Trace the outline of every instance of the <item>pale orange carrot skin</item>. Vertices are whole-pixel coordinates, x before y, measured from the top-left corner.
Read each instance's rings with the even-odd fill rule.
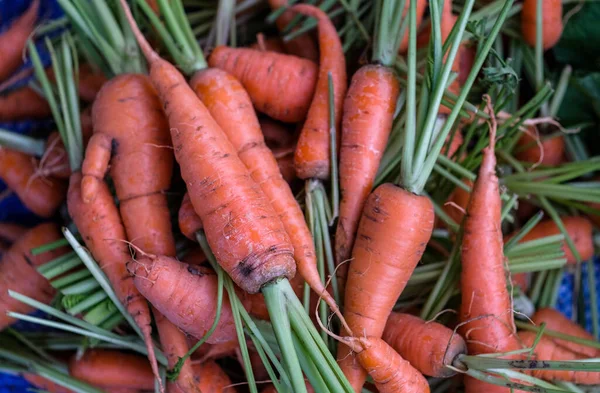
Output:
[[[50,117],[52,112],[48,103],[45,98],[29,87],[25,86],[0,96],[0,121],[15,121],[27,119],[41,119]]]
[[[218,46],[212,53],[208,60],[210,67],[223,69],[234,75],[243,85],[249,94],[256,109],[277,120],[293,123],[301,121],[305,118],[309,109],[318,77],[318,67],[314,62],[291,55],[268,52],[246,48],[233,48]]]
[[[570,320],[557,310],[550,308],[540,308],[531,318],[533,323],[539,326],[543,323],[546,323],[546,329],[589,340],[595,341],[594,336],[587,332],[584,328]],[[550,336],[546,336],[557,345],[579,354],[583,356],[591,358],[600,357],[600,350],[595,348]]]
[[[434,216],[432,204],[427,197],[416,195],[392,184],[387,183],[376,188],[367,200],[363,211],[354,246],[346,283],[344,316],[348,324],[356,336],[381,337],[388,316],[421,257],[433,231]],[[367,373],[356,360],[347,346],[339,345],[337,357],[338,363],[357,393],[364,384]]]
[[[215,273],[207,267],[188,265],[166,256],[142,256],[135,261],[131,261],[127,265],[134,277],[133,281],[141,293],[166,317],[174,324],[188,334],[201,339],[210,328],[216,315],[217,278]],[[221,343],[236,339],[235,327],[228,297],[224,294],[219,323],[216,330],[206,342],[210,343]]]
[[[456,372],[448,367],[458,355],[466,353],[466,345],[462,337],[457,334],[453,334],[452,330],[445,326],[435,322],[427,322],[413,315],[393,312],[389,316],[382,339],[387,343],[414,367],[424,375],[441,378],[452,377]]]
[[[372,189],[375,177],[392,127],[393,117],[399,92],[399,83],[392,69],[379,65],[368,65],[359,69],[354,75],[345,99],[342,123],[339,174],[341,197],[339,220],[335,235],[336,258],[338,265],[350,258],[359,221],[364,204]],[[348,264],[339,268],[341,277],[345,276]]]
[[[539,370],[531,370],[530,373],[535,377],[551,381],[558,380],[570,382],[582,385],[600,385],[600,373],[588,371],[556,370],[547,370],[541,369]],[[536,360],[545,361],[569,361],[589,358],[587,356],[573,352],[566,348],[558,345],[551,339],[547,336],[542,336],[534,351]],[[527,347],[531,347],[537,335],[537,332],[521,331],[518,336]]]
[[[9,76],[22,64],[23,58],[23,50],[34,28],[37,19],[40,0],[33,0],[27,10],[12,23],[8,30],[0,35],[0,59],[2,59],[2,64],[0,67],[0,81],[4,81]]]
[[[542,45],[544,50],[552,48],[559,40],[562,34],[563,29],[562,12],[562,2],[559,0],[544,0],[542,3]],[[524,0],[521,15],[521,29],[524,39],[530,46],[535,47],[536,43],[537,2],[536,0]]]
[[[315,18],[318,22],[319,49],[320,53],[319,74],[313,98],[297,144],[295,155],[295,166],[298,177],[302,179],[328,179],[330,174],[330,155],[329,98],[329,74],[331,74],[333,85],[334,124],[338,133],[340,128],[344,99],[347,89],[347,81],[345,57],[340,39],[335,27],[325,12],[314,6],[306,4],[298,4],[289,9],[292,11]]]
[[[38,169],[38,160],[24,153],[2,147],[0,147],[0,178],[6,183],[7,187],[15,193],[26,207],[34,213],[41,217],[47,218],[53,216],[56,211],[65,199],[67,185],[63,180],[52,177],[44,178],[36,173]]]
[[[309,33],[305,33],[289,41],[283,43],[287,53],[316,62],[319,62],[319,51],[315,41]],[[288,10],[281,14],[281,15],[275,22],[276,25],[279,31],[283,31],[294,17],[294,13]],[[289,5],[287,0],[267,0],[272,10],[275,10]]]
[[[0,331],[17,320],[6,315],[8,311],[26,314],[35,310],[31,307],[9,296],[8,290],[13,290],[43,303],[47,304],[54,298],[55,291],[48,281],[36,271],[37,267],[66,253],[68,248],[63,247],[35,256],[31,255],[31,249],[56,241],[63,237],[59,229],[54,223],[43,223],[29,230],[20,237],[2,256],[0,263]]]
[[[69,363],[69,372],[73,377],[97,386],[108,386],[118,388],[124,388],[148,390],[154,389],[154,378],[151,367],[147,360],[143,357],[128,353],[112,350],[95,349],[86,351],[80,359],[74,354]]]

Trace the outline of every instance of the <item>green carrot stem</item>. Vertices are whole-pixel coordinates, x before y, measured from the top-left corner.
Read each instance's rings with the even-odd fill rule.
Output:
[[[3,147],[21,152],[36,157],[40,157],[44,154],[46,146],[46,140],[34,138],[26,135],[19,134],[15,132],[0,128],[0,145]]]

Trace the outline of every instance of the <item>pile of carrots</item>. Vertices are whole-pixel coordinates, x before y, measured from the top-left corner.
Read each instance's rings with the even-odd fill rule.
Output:
[[[34,388],[49,392],[121,393],[294,392],[575,392],[600,383],[599,311],[592,310],[592,332],[580,325],[584,301],[597,308],[596,291],[582,292],[582,269],[587,269],[587,286],[593,286],[600,217],[599,157],[576,157],[572,148],[575,132],[568,132],[556,116],[565,89],[543,72],[564,29],[562,2],[543,0],[504,1],[398,0],[331,2],[221,0],[197,4],[183,0],[56,0],[66,16],[50,27],[38,0],[31,0],[0,36],[0,122],[53,118],[55,129],[23,136],[0,128],[0,180],[41,223],[29,229],[18,222],[0,224],[0,370],[23,376]],[[571,273],[576,279],[573,319],[556,310],[560,280]],[[503,55],[517,52],[536,63],[535,78],[516,66]],[[19,319],[55,329],[34,334],[20,330]],[[40,62],[39,48],[49,51],[50,65]],[[208,15],[215,19],[207,26],[193,26]],[[32,70],[23,67],[23,54],[31,59]],[[23,87],[22,79],[33,72],[33,79]]]

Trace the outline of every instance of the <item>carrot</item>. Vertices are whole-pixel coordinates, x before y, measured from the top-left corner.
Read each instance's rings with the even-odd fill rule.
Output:
[[[457,186],[448,198],[448,201],[444,204],[442,208],[444,212],[458,224],[460,225],[463,220],[471,194],[467,191],[461,187]],[[466,185],[472,188],[473,186],[473,182],[465,178],[462,182]]]
[[[249,46],[252,49],[258,50],[266,52],[286,53],[283,41],[277,37],[265,38],[263,34],[259,33],[257,36],[257,42]]]
[[[365,204],[356,237],[346,283],[344,316],[352,331],[361,336],[374,337],[381,337],[388,317],[418,262],[432,233],[434,218],[433,206],[427,197],[417,195],[391,184],[387,183],[376,188],[368,198]],[[366,377],[366,371],[349,355],[350,349],[346,346],[339,346],[337,358],[343,371],[356,391],[360,391]],[[402,234],[402,236],[390,236],[390,234]]]
[[[97,94],[100,90],[107,80],[104,74],[95,71],[87,62],[79,66],[79,75],[78,94],[81,99],[86,102],[93,102]]]
[[[2,66],[0,66],[0,81],[4,81],[8,77],[22,64],[23,57],[22,54],[27,41],[32,33],[37,19],[40,2],[39,0],[33,0],[26,11],[12,23],[8,30],[0,35],[0,57],[2,60]]]
[[[169,121],[176,159],[180,166],[182,178],[186,183],[194,209],[203,222],[208,242],[219,263],[239,287],[250,293],[256,293],[266,284],[280,277],[292,278],[295,273],[292,247],[284,227],[258,185],[253,181],[247,169],[237,155],[236,151],[219,126],[176,68],[158,56],[147,43],[137,27],[125,2],[120,1],[150,67],[150,79],[157,90]]]
[[[198,376],[199,380],[197,387],[203,393],[219,393],[223,392],[230,393],[235,393],[236,391],[235,387],[231,386],[232,383],[229,377],[215,361],[208,361],[203,363],[194,365],[193,368],[196,375]]]
[[[558,380],[570,382],[581,385],[596,385],[600,384],[600,373],[589,371],[555,370],[546,370],[541,369],[537,370],[531,370],[531,374],[535,377],[551,381]],[[575,353],[564,347],[558,345],[546,335],[542,337],[535,348],[535,359],[545,361],[569,361],[582,359],[586,359],[587,356]],[[525,346],[531,347],[538,333],[527,331],[520,331],[519,336]]]
[[[304,119],[308,111],[318,78],[318,68],[314,62],[294,56],[245,48],[233,48],[218,46],[212,53],[208,60],[209,66],[222,69],[234,75],[242,84],[247,91],[256,109],[275,119],[286,122],[298,122]],[[291,90],[295,94],[289,94]]]
[[[94,349],[85,351],[81,357],[73,356],[69,362],[69,372],[73,377],[97,386],[107,386],[119,388],[126,388],[148,390],[154,389],[154,378],[151,367],[147,360],[143,357],[136,355],[115,350]]]
[[[265,143],[257,117],[252,107],[250,99],[240,82],[233,76],[222,70],[209,68],[196,73],[190,83],[195,92],[231,142],[239,157],[250,172],[253,179],[260,186],[283,225],[293,245],[297,270],[315,292],[323,297],[334,313],[342,317],[338,306],[321,281],[317,267],[316,255],[313,240],[302,211],[289,186],[282,177],[275,159]]]
[[[393,117],[399,92],[399,83],[392,69],[382,65],[368,65],[359,69],[354,75],[344,103],[339,172],[341,197],[339,221],[335,235],[336,257],[338,265],[350,258],[357,228],[365,202],[370,193],[392,127]],[[341,266],[340,277],[344,277],[346,268]]]
[[[289,10],[315,18],[318,22],[320,59],[319,66],[319,74],[313,98],[297,144],[294,161],[297,175],[302,179],[328,179],[330,171],[330,155],[329,98],[329,74],[333,80],[334,122],[337,131],[339,129],[347,86],[346,66],[344,53],[340,39],[334,26],[327,15],[322,10],[307,4],[300,4],[294,6]]]
[[[45,98],[29,87],[25,86],[0,96],[0,121],[15,121],[29,119],[40,119],[49,117],[52,113],[49,105]]]
[[[451,365],[454,359],[460,354],[466,353],[466,344],[461,337],[445,326],[435,322],[427,322],[413,315],[392,312],[389,317],[382,338],[387,343],[414,367],[424,375],[440,378],[450,377],[456,373],[446,366]]]
[[[119,300],[133,317],[143,335],[148,351],[148,356],[155,376],[159,375],[151,335],[151,317],[148,305],[135,286],[132,277],[127,273],[126,262],[131,258],[127,244],[124,242],[126,235],[119,213],[107,185],[103,182],[98,183],[94,203],[85,203],[82,196],[82,177],[80,172],[74,172],[70,179],[67,201],[68,210],[71,217],[88,248],[109,280]]]
[[[178,217],[178,221],[180,230],[187,238],[191,240],[196,241],[196,232],[202,229],[203,225],[201,220],[198,216],[194,210],[189,194],[186,192],[183,199],[179,210]]]
[[[560,136],[541,140],[541,146],[537,144],[536,139],[537,132],[534,127],[529,127],[529,133],[524,133],[518,140],[516,147],[515,157],[521,161],[548,166],[556,166],[564,161],[564,156],[565,144],[564,137]],[[534,132],[534,136],[530,134]]]
[[[282,42],[287,53],[316,62],[319,61],[319,51],[313,37],[307,33],[299,36],[291,40]],[[289,23],[294,19],[294,14],[291,10],[286,10],[278,17],[275,23],[279,31],[284,31]],[[276,10],[280,8],[288,6],[288,0],[267,0],[272,10]]]
[[[428,4],[427,0],[418,0],[416,6],[416,26],[418,30],[422,22],[424,14]],[[399,53],[404,54],[407,52],[409,43],[408,28],[407,28],[404,35],[401,44],[400,42]],[[406,2],[403,13],[403,19],[407,17],[408,12],[410,4],[410,2]],[[429,29],[425,29],[425,31],[429,31]]]
[[[451,135],[448,135],[446,139],[446,145],[443,150],[445,156],[452,158],[454,155],[462,145],[464,141],[462,133],[458,129],[451,141],[450,139]]]
[[[0,147],[0,177],[13,192],[18,195],[23,204],[34,213],[42,217],[50,217],[54,214],[65,198],[66,185],[62,180],[51,177],[43,178],[36,174],[38,165],[36,159],[26,154],[2,147]]]
[[[264,117],[259,118],[260,127],[266,143],[268,147],[272,149],[289,147],[295,143],[296,138],[293,131],[288,128],[285,124],[263,116]]]
[[[595,340],[594,336],[589,333],[583,328],[566,317],[561,313],[551,308],[542,308],[537,310],[531,319],[534,324],[539,325],[546,322],[546,329],[589,340]],[[581,344],[559,339],[554,337],[546,336],[557,345],[571,351],[591,358],[600,357],[600,350]]]
[[[27,228],[17,224],[5,222],[0,222],[0,239],[4,240],[10,243],[14,243],[28,232]]]
[[[206,256],[201,248],[202,247],[196,247],[186,253],[181,260],[181,261],[190,265],[202,265],[207,262],[207,260]]]
[[[461,276],[461,290],[462,294],[460,320],[465,323],[461,328],[471,354],[512,351],[521,348],[514,334],[514,324],[510,300],[506,284],[501,226],[501,204],[498,180],[495,170],[496,163],[495,152],[496,125],[492,122],[489,145],[483,152],[483,157],[477,178],[474,184],[463,224],[463,238],[461,252],[462,271]],[[493,114],[490,103],[488,103],[489,112]]]
[[[61,232],[55,224],[49,223],[43,223],[29,230],[15,242],[0,260],[0,303],[0,331],[17,321],[13,318],[9,317],[5,314],[9,311],[26,314],[34,311],[34,309],[8,295],[8,290],[13,290],[41,302],[47,304],[53,299],[55,291],[47,280],[36,271],[37,267],[66,253],[66,248],[61,248],[40,254],[35,256],[31,255],[31,249],[53,242],[62,238]]]
[[[294,156],[295,146],[292,148],[278,148],[272,149],[273,154],[277,162],[278,167],[281,174],[284,180],[290,185],[297,177],[294,165]]]
[[[197,349],[192,356],[194,360],[194,364],[202,364],[210,360],[216,360],[227,357],[235,357],[239,349],[239,343],[237,339],[232,341],[215,344],[211,344],[205,343]],[[190,339],[190,344],[194,344],[198,341],[195,339]]]
[[[560,217],[567,232],[573,241],[583,261],[590,259],[594,254],[594,250],[592,233],[593,227],[590,221],[583,217],[575,216]],[[530,241],[549,236],[562,234],[556,223],[551,219],[546,219],[537,224],[533,229],[524,236],[520,242]],[[568,264],[575,264],[577,260],[566,243],[563,243],[563,250]],[[515,236],[512,233],[508,238]]]
[[[22,377],[36,388],[40,390],[45,391],[51,393],[73,393],[73,391],[57,384],[48,379],[36,374],[30,373],[23,373]]]
[[[408,393],[429,393],[430,391],[427,381],[422,374],[413,367],[409,362],[405,360],[391,347],[384,341],[378,337],[366,336],[361,338],[344,337],[343,342],[351,347],[356,354],[359,362],[372,378],[379,393],[395,393],[399,392]]]
[[[217,277],[211,269],[201,266],[191,266],[166,256],[155,256],[148,254],[128,263],[127,267],[134,276],[133,281],[141,293],[164,315],[173,323],[188,334],[201,339],[210,328],[214,320],[216,312]],[[227,342],[236,339],[235,327],[227,296],[225,294],[217,330],[208,338],[207,343]]]
[[[559,40],[562,34],[563,29],[562,14],[562,2],[559,0],[542,0],[542,45],[544,50],[552,48]],[[537,5],[537,0],[524,0],[521,15],[521,30],[524,39],[530,46],[535,47],[536,43]]]

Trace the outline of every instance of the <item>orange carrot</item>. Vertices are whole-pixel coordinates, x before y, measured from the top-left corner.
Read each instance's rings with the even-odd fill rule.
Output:
[[[559,0],[542,0],[542,45],[544,50],[552,48],[559,40],[562,34],[563,29],[562,14],[562,2]],[[524,39],[530,46],[535,47],[536,43],[537,5],[537,0],[524,0],[521,15],[521,29]]]
[[[236,151],[219,126],[176,68],[158,56],[145,40],[134,21],[125,1],[120,1],[150,67],[150,78],[157,91],[168,118],[176,157],[180,167],[182,177],[186,183],[194,209],[203,222],[208,242],[220,265],[244,291],[255,294],[266,284],[280,277],[292,278],[295,273],[292,246],[284,227],[258,185],[253,181],[247,169],[237,155]]]
[[[0,67],[0,81],[4,81],[8,77],[22,64],[23,56],[23,51],[26,43],[33,31],[37,19],[40,0],[33,0],[27,10],[18,18],[12,23],[8,30],[0,35],[0,57],[2,60],[2,64]]]
[[[417,195],[391,184],[387,183],[375,189],[366,202],[359,225],[354,246],[346,283],[344,316],[349,326],[356,335],[371,337],[381,337],[388,317],[399,296],[405,287],[432,234],[434,218],[433,206],[427,197]],[[340,346],[337,355],[342,370],[356,391],[360,391],[366,377],[366,371],[353,359],[347,346]],[[390,236],[390,234],[402,234],[402,236]]]
[[[269,148],[281,148],[288,147],[294,144],[296,139],[293,131],[291,130],[284,124],[263,116],[264,117],[259,118],[260,127],[266,143]]]
[[[107,80],[104,74],[97,72],[88,64],[84,63],[79,66],[79,75],[78,94],[81,99],[86,102],[93,102],[97,94],[100,90]]]
[[[418,0],[416,6],[416,26],[418,31],[422,21],[428,3],[427,0]],[[399,48],[399,54],[405,54],[408,49],[409,41],[408,24]],[[403,18],[405,18],[408,13],[410,2],[406,1],[403,13]],[[428,28],[423,31],[430,31],[430,29]]]
[[[18,224],[10,223],[6,222],[2,222],[0,225],[0,239],[4,240],[10,243],[14,243],[15,242],[27,233],[28,229]]]
[[[229,377],[215,361],[208,361],[200,364],[194,364],[193,368],[195,373],[199,379],[197,386],[202,393],[235,393],[236,391],[235,387],[231,386],[232,383]]]
[[[141,293],[164,315],[173,323],[188,334],[201,339],[210,328],[216,315],[216,306],[217,280],[216,275],[211,269],[201,266],[191,266],[166,256],[156,256],[148,254],[128,263],[127,267],[134,276],[133,281]],[[224,294],[219,323],[216,330],[206,342],[211,343],[218,343],[234,340],[236,336],[234,322],[227,295]]]
[[[115,350],[92,349],[85,351],[81,357],[73,356],[69,362],[69,372],[73,377],[97,386],[107,386],[119,388],[127,388],[147,390],[154,390],[154,379],[151,367],[147,360],[143,357],[136,355]]]
[[[515,157],[521,161],[548,166],[556,166],[564,161],[564,156],[565,144],[564,137],[560,136],[541,140],[541,146],[537,144],[536,139],[537,132],[534,127],[529,127],[529,132],[522,135],[517,142],[516,148]]]
[[[62,180],[51,177],[44,178],[37,174],[38,166],[37,160],[29,155],[6,148],[0,146],[0,177],[13,192],[18,195],[23,204],[34,213],[42,217],[51,217],[65,199],[66,185]]]
[[[298,122],[304,119],[308,111],[318,78],[317,66],[314,62],[294,56],[245,48],[233,48],[218,46],[212,53],[208,60],[209,66],[222,69],[232,74],[241,82],[251,98],[254,105],[257,110],[275,119],[286,122]],[[291,90],[295,94],[289,94]]]
[[[18,239],[2,257],[0,264],[0,331],[14,323],[15,319],[5,315],[9,311],[26,314],[34,311],[34,309],[8,295],[8,290],[13,290],[43,303],[47,304],[53,299],[55,291],[47,280],[36,271],[37,267],[66,253],[66,248],[61,248],[40,254],[35,256],[31,255],[31,249],[56,241],[62,238],[61,232],[55,224],[45,223],[31,229]]]
[[[113,198],[107,185],[103,182],[98,183],[94,203],[85,203],[81,194],[82,182],[82,175],[78,172],[71,175],[67,200],[69,214],[73,220],[86,245],[111,283],[114,290],[119,300],[133,317],[143,335],[148,351],[148,356],[155,375],[159,375],[151,335],[151,320],[150,311],[147,303],[136,288],[131,277],[127,272],[126,263],[131,258],[128,246],[124,241],[126,237],[125,230]]]
[[[483,158],[476,181],[473,187],[463,223],[463,237],[461,253],[462,272],[461,277],[462,300],[461,305],[461,321],[466,323],[461,328],[471,354],[512,351],[520,348],[514,333],[514,324],[510,300],[506,285],[505,267],[501,227],[501,204],[498,180],[495,170],[496,163],[495,152],[495,141],[496,125],[492,124],[490,135],[490,143],[483,153]]]
[[[545,322],[546,324],[546,329],[565,334],[589,340],[595,341],[594,336],[587,332],[584,328],[570,320],[558,311],[551,308],[540,308],[532,317],[532,322],[538,326]],[[596,348],[591,347],[581,344],[559,339],[555,337],[546,336],[557,345],[574,352],[590,358],[600,357],[600,350]]]
[[[274,385],[270,385],[259,392],[262,393],[277,393],[277,391]],[[315,393],[315,392],[311,385],[308,382],[306,383],[307,393]]]
[[[448,198],[448,201],[442,206],[442,210],[459,225],[462,223],[469,201],[471,194],[467,191],[461,187],[457,186]],[[464,178],[463,183],[472,188],[473,186],[473,182]]]
[[[561,219],[566,230],[573,242],[583,261],[590,259],[594,254],[594,250],[592,232],[593,228],[591,223],[587,218],[576,216],[566,216]],[[556,223],[551,219],[546,219],[539,223],[524,236],[520,242],[525,242],[549,236],[562,234]],[[564,241],[563,248],[568,264],[575,264],[577,260]],[[510,238],[515,235],[512,234],[507,237]]]
[[[0,121],[15,121],[27,119],[41,119],[51,116],[51,110],[49,105],[45,98],[29,87],[25,86],[0,96]]]
[[[257,117],[252,107],[251,102],[242,85],[233,76],[222,70],[211,68],[196,72],[190,84],[210,113],[227,136],[241,160],[250,172],[254,180],[262,189],[282,223],[292,243],[297,270],[315,292],[323,297],[334,313],[341,315],[338,306],[321,281],[317,267],[316,255],[313,240],[302,211],[289,186],[282,177],[275,159],[265,143]]]
[[[290,185],[297,177],[294,165],[294,156],[295,146],[292,148],[278,148],[272,149],[273,154],[277,162],[278,167],[281,174],[284,180]]]
[[[451,135],[449,134],[446,139],[446,145],[443,149],[444,155],[450,158],[452,158],[456,152],[462,145],[464,141],[462,133],[458,130],[457,130],[449,144],[447,143],[450,139]]]
[[[551,381],[558,380],[570,382],[582,385],[600,385],[600,373],[589,371],[555,370],[546,370],[540,369],[538,370],[531,370],[531,374],[535,377]],[[588,357],[571,351],[557,344],[547,336],[542,336],[534,351],[536,360],[547,361],[569,361],[589,358]],[[531,347],[538,333],[527,331],[520,331],[519,336],[525,346]]]
[[[427,381],[422,374],[413,367],[409,362],[405,360],[391,347],[384,341],[377,337],[367,336],[358,338],[349,337],[345,337],[343,341],[346,345],[349,345],[356,354],[358,361],[372,378],[379,393],[395,393],[399,392],[408,393],[429,393],[430,391]]]
[[[316,62],[319,61],[319,51],[315,41],[311,35],[307,33],[305,33],[291,40],[282,42],[285,48],[287,53]],[[294,18],[294,13],[289,10],[285,10],[275,22],[277,28],[281,31],[285,30],[287,26]],[[288,6],[288,0],[268,0],[269,5],[273,11]]]
[[[339,221],[335,235],[336,259],[338,265],[350,258],[356,232],[365,201],[369,195],[392,127],[393,117],[399,92],[399,83],[392,69],[381,65],[368,65],[359,69],[354,75],[344,103],[339,172],[341,197]],[[339,268],[342,281],[348,266],[347,264]]]
[[[339,129],[347,86],[346,66],[343,48],[335,27],[325,12],[316,7],[306,4],[301,4],[291,7],[292,11],[315,18],[318,22],[320,58],[319,67],[319,73],[314,95],[297,144],[294,161],[298,177],[302,179],[328,179],[330,171],[330,155],[329,98],[329,74],[333,80],[334,122],[337,131]]]
[[[186,192],[183,199],[179,210],[178,217],[178,221],[180,230],[184,236],[193,241],[196,241],[196,232],[202,229],[203,225],[201,220],[198,216],[194,210],[189,194]]]
[[[71,390],[66,388],[55,383],[50,380],[38,375],[30,373],[24,373],[22,376],[26,381],[33,385],[37,389],[51,393],[75,393]]]
[[[260,32],[257,36],[257,42],[249,46],[252,49],[258,50],[266,52],[286,53],[283,42],[280,38],[274,37],[269,38],[265,38],[263,34]]]
[[[413,315],[392,312],[389,317],[382,338],[387,343],[414,367],[424,375],[440,378],[448,378],[456,373],[448,367],[458,355],[466,353],[466,344],[461,337],[445,326],[435,322],[427,322]]]

